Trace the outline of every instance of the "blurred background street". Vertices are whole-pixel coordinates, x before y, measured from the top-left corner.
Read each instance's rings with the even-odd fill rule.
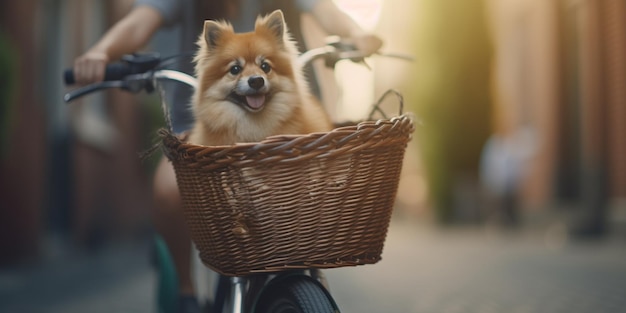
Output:
[[[332,291],[343,312],[626,312],[626,85],[626,2],[622,0],[336,0],[363,28],[374,31],[385,40],[384,51],[415,56],[413,63],[379,56],[366,60],[371,70],[348,62],[339,64],[333,72],[316,63],[324,104],[336,120],[361,119],[378,96],[391,87],[403,93],[407,109],[420,121],[407,151],[394,214],[381,263],[375,265],[326,271]],[[157,157],[141,161],[137,154],[151,147],[163,122],[157,96],[110,91],[65,105],[62,95],[72,88],[62,85],[61,73],[132,7],[133,0],[34,0],[0,1],[0,312],[155,312],[155,272],[151,264],[152,212],[152,178]],[[178,37],[176,28],[161,31],[145,49],[168,56]],[[325,35],[309,17],[304,15],[305,36],[310,46],[322,45]]]
[[[559,224],[542,223],[534,229],[514,232],[493,229],[459,228],[444,231],[409,219],[396,217],[391,226],[382,261],[375,265],[327,270],[326,274],[333,294],[343,312],[451,312],[510,312],[514,313],[547,312],[623,312],[626,305],[626,235],[600,241],[570,241]],[[156,274],[149,261],[149,249],[147,244],[134,242],[105,248],[96,253],[60,257],[37,267],[23,267],[0,271],[0,312],[60,313],[97,312],[140,313],[155,312],[155,290]]]

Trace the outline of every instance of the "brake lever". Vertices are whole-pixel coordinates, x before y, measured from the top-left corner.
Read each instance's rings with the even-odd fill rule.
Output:
[[[152,79],[154,73],[150,70],[149,72],[130,75],[121,80],[109,81],[105,81],[84,86],[67,93],[64,96],[64,101],[67,103],[93,92],[104,89],[117,88],[133,93],[138,93],[144,90],[149,93],[153,92],[155,89]]]
[[[64,95],[64,101],[67,103],[93,92],[104,89],[113,88],[119,88],[124,89],[125,81],[105,81],[103,82],[97,83],[84,86],[69,92]]]
[[[355,50],[350,50],[352,51],[347,51],[339,52],[338,55],[338,60],[342,60],[346,59],[358,64],[365,66],[368,70],[371,70],[371,68],[367,62],[366,63],[364,54],[359,51]]]
[[[414,56],[406,54],[396,53],[387,53],[377,52],[376,54],[380,55],[380,56],[393,58],[400,59],[411,62],[416,60],[415,59]]]

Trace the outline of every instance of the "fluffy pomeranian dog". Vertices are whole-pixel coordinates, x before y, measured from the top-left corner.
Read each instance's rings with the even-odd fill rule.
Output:
[[[193,96],[193,111],[196,121],[189,136],[189,142],[201,145],[229,145],[241,142],[256,142],[273,135],[303,134],[328,131],[332,128],[332,124],[324,109],[310,93],[297,60],[298,52],[295,44],[289,35],[282,11],[278,10],[266,16],[257,18],[254,31],[247,33],[235,33],[230,23],[209,20],[205,21],[203,32],[198,41],[199,49],[194,59],[198,86]]]

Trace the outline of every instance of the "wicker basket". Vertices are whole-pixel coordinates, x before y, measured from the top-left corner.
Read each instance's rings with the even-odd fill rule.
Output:
[[[224,275],[239,276],[261,272],[271,272],[297,268],[331,268],[375,263],[380,260],[391,216],[406,146],[414,129],[413,121],[408,115],[363,122],[356,125],[339,127],[329,132],[297,136],[277,136],[258,143],[214,147],[200,146],[183,142],[168,132],[163,134],[164,151],[174,166],[191,235],[205,265]]]

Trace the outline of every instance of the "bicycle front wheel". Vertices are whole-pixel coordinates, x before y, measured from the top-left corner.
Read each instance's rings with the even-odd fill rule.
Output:
[[[321,285],[308,277],[302,276],[294,276],[283,280],[273,285],[261,295],[256,307],[255,313],[338,313],[339,311],[330,296]]]

